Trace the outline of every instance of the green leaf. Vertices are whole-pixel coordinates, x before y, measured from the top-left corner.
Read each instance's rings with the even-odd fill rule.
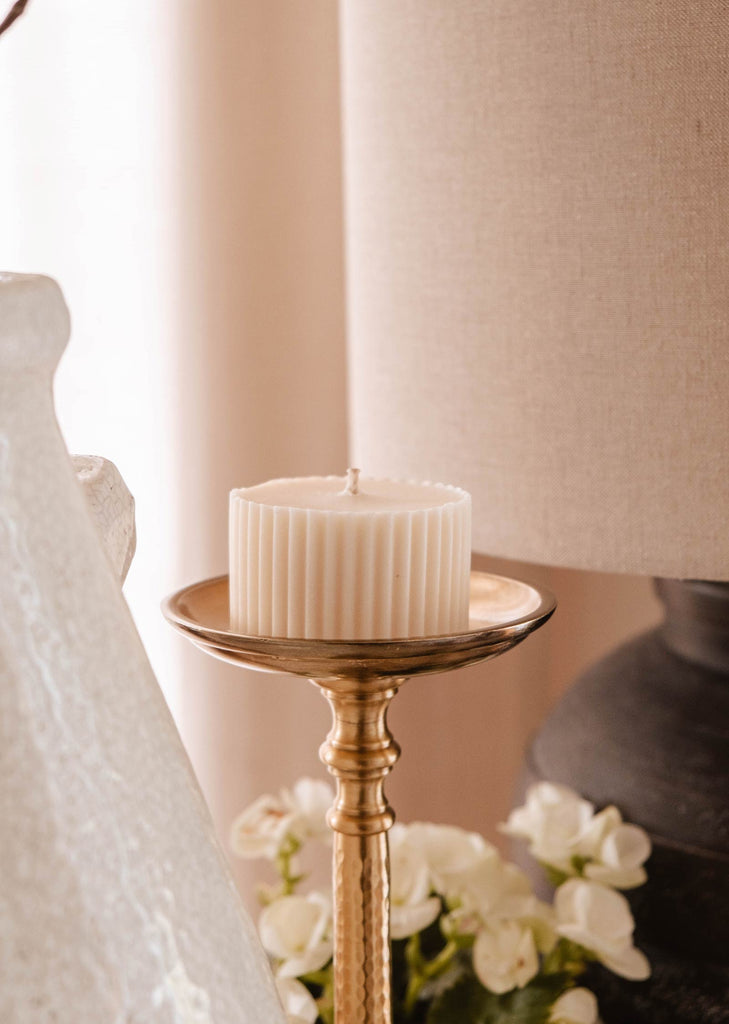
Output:
[[[308,987],[317,986],[321,989],[333,985],[333,962],[331,959],[326,966],[322,969],[298,976],[298,980]]]
[[[553,1002],[571,985],[568,974],[552,974],[547,976],[539,976],[531,981],[525,988],[515,990],[501,997],[500,1014],[494,1018],[494,1024],[547,1024]]]
[[[426,1024],[546,1024],[554,1001],[571,985],[569,974],[553,974],[546,977],[539,975],[524,988],[498,996],[486,990],[474,976],[463,977],[445,992],[434,1000],[426,1017]]]
[[[486,990],[474,976],[466,976],[461,978],[451,987],[433,1000],[426,1017],[426,1024],[491,1024],[498,1019],[495,1015],[498,1011],[498,997]]]

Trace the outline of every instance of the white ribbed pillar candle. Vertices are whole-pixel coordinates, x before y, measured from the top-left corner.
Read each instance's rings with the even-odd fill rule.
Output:
[[[463,630],[468,624],[471,518],[470,494],[454,486],[362,478],[351,469],[347,477],[315,477],[282,479],[230,492],[230,595],[232,628],[244,634],[304,638],[362,640],[433,635]]]

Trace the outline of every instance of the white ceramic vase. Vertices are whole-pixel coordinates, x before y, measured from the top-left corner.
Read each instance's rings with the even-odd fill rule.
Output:
[[[252,925],[239,902],[192,771],[121,594],[119,582],[101,542],[58,429],[51,400],[52,376],[68,337],[69,317],[58,286],[48,278],[0,275],[0,775],[0,1020],[5,1024],[273,1024],[284,1022],[270,972]]]

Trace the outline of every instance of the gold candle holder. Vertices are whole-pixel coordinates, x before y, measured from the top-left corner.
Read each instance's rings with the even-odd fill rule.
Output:
[[[319,754],[338,784],[335,802],[327,817],[333,831],[334,945],[335,1017],[337,1024],[391,1024],[388,830],[395,820],[384,794],[384,781],[401,753],[386,724],[387,707],[397,691],[409,676],[447,671],[489,659],[511,648],[549,618],[556,604],[552,594],[520,581],[472,571],[468,630],[452,635],[392,640],[360,641],[311,640],[238,635],[229,629],[228,576],[222,576],[189,586],[170,596],[161,606],[168,621],[202,649],[223,660],[264,671],[281,672],[307,677],[320,689],[332,708],[333,726]]]

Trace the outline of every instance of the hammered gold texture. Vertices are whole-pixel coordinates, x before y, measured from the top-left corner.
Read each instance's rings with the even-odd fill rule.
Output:
[[[171,623],[206,651],[232,663],[308,677],[320,690],[332,708],[333,725],[319,755],[337,783],[336,799],[327,819],[334,832],[334,956],[335,1024],[391,1024],[389,916],[390,885],[387,834],[395,816],[384,795],[384,783],[401,753],[385,721],[389,703],[408,676],[454,669],[491,658],[520,642],[551,615],[556,603],[551,594],[507,578],[472,572],[469,629],[461,634],[383,641],[352,642],[247,636],[230,630],[228,578],[223,576],[188,586],[167,599],[162,608]]]
[[[336,800],[327,817],[334,832],[334,979],[336,1024],[391,1024],[389,913],[389,865],[387,833],[395,817],[384,796],[384,782],[401,752],[386,724],[387,707],[403,679],[385,680],[372,678],[365,680],[341,680],[320,686],[332,709],[333,725],[320,754],[337,783]]]
[[[389,918],[389,879],[387,835],[383,833],[361,837],[336,833],[334,844],[334,885],[337,896],[335,909],[335,1024],[391,1024]]]

